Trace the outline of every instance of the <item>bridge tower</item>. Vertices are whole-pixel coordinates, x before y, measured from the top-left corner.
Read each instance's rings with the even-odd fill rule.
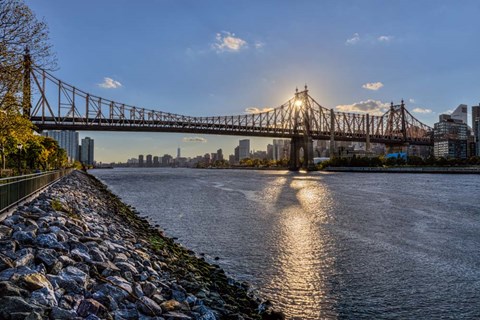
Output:
[[[294,137],[291,138],[290,151],[290,157],[289,170],[293,171],[297,171],[301,168],[307,170],[314,170],[315,166],[313,160],[313,141],[311,131],[311,123],[313,115],[311,103],[309,98],[307,85],[306,84],[303,91],[299,92],[297,87],[295,94],[295,98],[293,102],[294,113],[292,121],[293,121],[293,125]],[[301,157],[301,151],[303,151],[303,157]]]
[[[392,139],[392,143],[386,144],[387,152],[390,153],[401,152],[406,151],[408,154],[408,148],[409,146],[407,134],[407,129],[408,125],[407,121],[405,104],[403,98],[400,105],[395,105],[391,101],[390,109],[388,117],[388,128],[387,133]]]
[[[28,46],[26,47],[24,56],[23,67],[23,87],[22,91],[23,95],[22,106],[23,112],[23,116],[30,119],[31,101],[31,58]]]

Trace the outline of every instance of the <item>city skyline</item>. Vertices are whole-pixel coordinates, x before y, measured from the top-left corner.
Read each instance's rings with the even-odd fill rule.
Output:
[[[300,5],[269,2],[215,3],[211,6],[190,2],[147,2],[141,6],[125,1],[62,3],[26,1],[40,19],[44,18],[50,29],[51,41],[58,57],[57,76],[93,94],[142,107],[189,115],[214,115],[239,114],[279,106],[293,95],[294,89],[307,83],[313,97],[323,106],[341,111],[366,111],[379,114],[391,100],[398,103],[402,98],[416,117],[432,126],[440,114],[456,108],[459,104],[478,105],[479,98],[476,92],[476,76],[480,68],[476,60],[479,49],[476,39],[476,18],[480,5],[475,0],[459,3],[434,1],[390,3],[376,1],[352,2],[304,2]],[[139,154],[153,145],[161,153],[175,154],[176,148],[181,147],[185,156],[193,156],[214,148],[231,149],[242,136],[231,137],[208,135],[80,132],[80,139],[89,136],[96,140],[96,159],[103,162],[119,161],[129,154]],[[252,149],[264,148],[268,139],[251,139]],[[84,24],[84,16],[89,16],[89,24]],[[160,15],[166,9],[169,15]]]

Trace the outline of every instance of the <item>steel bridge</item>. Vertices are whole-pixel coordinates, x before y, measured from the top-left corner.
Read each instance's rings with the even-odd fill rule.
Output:
[[[340,112],[325,108],[311,97],[306,85],[303,91],[296,90],[292,98],[280,106],[269,111],[251,114],[224,116],[195,117],[147,109],[124,104],[90,94],[64,82],[45,70],[34,66],[26,54],[23,83],[24,93],[23,111],[39,130],[77,130],[102,131],[169,132],[270,137],[291,139],[290,169],[297,170],[302,167],[308,169],[313,167],[313,153],[312,140],[330,140],[330,150],[334,150],[334,141],[364,141],[368,152],[372,143],[384,143],[388,145],[433,145],[432,128],[416,119],[405,107],[403,100],[398,106],[391,103],[390,109],[382,116]],[[303,150],[304,162],[300,161],[300,150]]]

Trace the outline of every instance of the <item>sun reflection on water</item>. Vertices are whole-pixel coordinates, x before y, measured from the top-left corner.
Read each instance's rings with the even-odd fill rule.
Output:
[[[327,278],[333,271],[335,261],[334,256],[329,254],[334,241],[322,224],[328,224],[330,217],[329,210],[332,201],[328,189],[317,179],[306,178],[301,176],[297,176],[287,180],[289,192],[295,195],[297,201],[287,207],[280,208],[278,223],[275,227],[277,233],[275,239],[278,243],[279,253],[274,262],[274,266],[278,271],[267,288],[272,290],[269,294],[285,313],[288,319],[315,319],[336,316],[332,301],[328,299],[329,285]],[[306,314],[306,309],[317,310],[319,305],[326,305],[318,314]],[[282,283],[281,289],[278,293],[278,282]],[[288,304],[289,308],[282,308]]]

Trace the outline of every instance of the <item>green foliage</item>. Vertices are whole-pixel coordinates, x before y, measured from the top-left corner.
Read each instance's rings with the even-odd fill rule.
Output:
[[[53,199],[51,202],[51,207],[56,211],[64,211],[63,205],[61,203],[58,199]]]

